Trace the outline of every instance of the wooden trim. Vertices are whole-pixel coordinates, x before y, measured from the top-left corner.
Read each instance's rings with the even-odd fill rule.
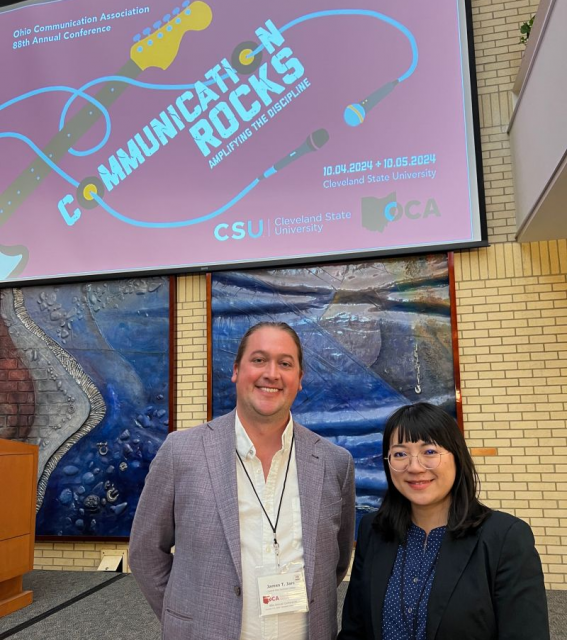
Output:
[[[54,543],[89,543],[93,542],[110,543],[118,543],[128,545],[130,538],[129,536],[92,536],[88,535],[78,536],[39,535],[35,535],[35,543],[53,542]],[[88,568],[88,570],[94,570],[89,568]]]
[[[451,318],[451,332],[453,356],[453,364],[456,404],[457,420],[460,429],[464,434],[464,426],[461,389],[460,370],[458,342],[457,313],[457,303],[455,282],[454,261],[454,252],[448,252],[447,256],[448,260],[449,290]]]
[[[206,298],[207,320],[207,420],[211,420],[213,416],[212,413],[212,385],[213,367],[212,360],[213,356],[212,351],[212,273],[206,273]]]
[[[1,439],[0,444],[0,481],[2,488],[2,495],[0,517],[0,618],[29,605],[33,601],[32,592],[23,590],[22,575],[32,570],[34,562],[34,544],[36,520],[36,494],[39,446],[15,441]]]
[[[37,516],[36,511],[36,492],[34,491],[33,499],[31,500],[30,511],[30,538],[31,542],[30,547],[29,566],[31,571],[33,569],[35,557],[35,542],[36,520]],[[34,490],[37,486],[37,480],[39,460],[39,446],[33,446],[32,457],[33,455],[33,484]],[[5,487],[3,487],[4,491]]]
[[[168,432],[176,430],[177,386],[177,329],[176,322],[177,316],[176,312],[177,298],[177,276],[169,276],[169,427]]]

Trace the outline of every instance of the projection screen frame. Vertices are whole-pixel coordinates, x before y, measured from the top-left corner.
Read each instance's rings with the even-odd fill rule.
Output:
[[[480,231],[480,239],[454,243],[418,244],[404,247],[338,251],[325,253],[279,256],[265,258],[233,259],[225,262],[193,263],[174,265],[161,265],[129,269],[91,272],[87,271],[78,273],[27,277],[20,276],[0,282],[0,288],[5,287],[98,280],[142,276],[193,273],[204,273],[227,270],[264,268],[274,266],[287,266],[356,261],[386,257],[442,252],[448,252],[489,246],[488,237],[485,192],[484,188],[478,98],[473,31],[471,0],[456,0],[460,14],[464,16],[464,22],[460,22],[461,37],[466,34],[466,45],[463,50],[468,60],[461,59],[464,80],[468,79],[470,84],[464,86],[464,92],[467,98],[463,107],[463,114],[469,111],[470,136],[474,142],[474,172],[476,176],[476,184],[472,182],[469,171],[469,188],[475,189],[474,193],[478,201],[478,218],[476,222]],[[38,4],[51,4],[43,2],[27,1],[8,5],[0,9],[0,20],[6,10]],[[470,217],[474,222],[474,211]],[[466,66],[464,62],[468,63],[468,74]]]

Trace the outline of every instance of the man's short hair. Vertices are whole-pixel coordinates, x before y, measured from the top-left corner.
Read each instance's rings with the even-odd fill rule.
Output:
[[[284,322],[263,321],[251,326],[244,335],[241,340],[234,361],[235,365],[240,365],[241,360],[247,345],[249,337],[257,331],[264,328],[271,328],[280,330],[286,332],[293,340],[297,348],[298,354],[298,360],[300,371],[303,374],[303,349],[298,335],[291,326]]]

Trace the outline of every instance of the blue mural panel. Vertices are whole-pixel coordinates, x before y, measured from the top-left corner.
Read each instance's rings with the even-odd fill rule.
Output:
[[[116,537],[128,537],[137,504],[150,463],[169,431],[169,335],[170,331],[169,278],[159,277],[2,290],[2,317],[19,355],[32,377],[35,396],[35,412],[33,423],[26,433],[8,434],[40,446],[38,493],[37,535]]]
[[[216,273],[212,277],[213,413],[215,417],[231,410],[236,402],[234,385],[230,380],[234,358],[240,338],[251,325],[264,320],[287,322],[298,332],[305,352],[305,374],[302,389],[291,409],[296,420],[351,452],[356,463],[357,517],[378,507],[386,487],[382,455],[382,434],[386,418],[401,405],[422,400],[439,404],[455,416],[456,410],[450,316],[449,278],[446,255],[432,255],[352,264]]]

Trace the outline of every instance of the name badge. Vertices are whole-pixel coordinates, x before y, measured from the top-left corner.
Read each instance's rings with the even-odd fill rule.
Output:
[[[276,614],[292,612],[306,612],[309,610],[308,605],[304,571],[303,567],[302,569],[286,573],[282,573],[258,577],[258,590],[260,602],[260,617]]]

